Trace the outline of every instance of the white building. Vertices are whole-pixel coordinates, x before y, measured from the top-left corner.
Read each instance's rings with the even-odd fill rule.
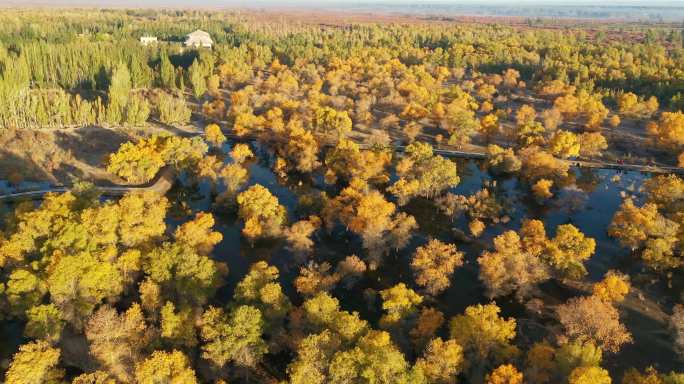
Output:
[[[141,36],[140,39],[140,43],[143,45],[148,46],[146,45],[156,44],[157,42],[158,41],[156,36]]]
[[[201,30],[197,30],[187,35],[187,37],[185,42],[185,46],[199,48],[199,47],[208,48],[212,48],[213,42],[209,34],[210,33],[205,32]]]

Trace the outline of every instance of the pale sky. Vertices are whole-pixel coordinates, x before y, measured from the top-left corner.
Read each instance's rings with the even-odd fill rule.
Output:
[[[235,7],[246,8],[287,8],[291,7],[300,8],[345,10],[348,6],[350,10],[362,10],[372,11],[373,5],[377,5],[386,10],[408,11],[408,9],[399,9],[403,5],[409,6],[414,5],[453,5],[472,6],[482,12],[489,7],[488,13],[497,13],[490,8],[499,5],[506,7],[509,15],[518,5],[521,13],[532,11],[526,8],[532,6],[550,7],[557,6],[569,6],[575,9],[585,6],[593,10],[608,6],[646,6],[644,10],[632,8],[627,11],[635,17],[657,15],[675,20],[681,19],[684,14],[684,0],[529,0],[0,0],[0,7],[30,7],[34,6],[47,7],[103,7],[126,8],[205,8],[210,9]],[[667,10],[652,7],[678,7],[677,12],[669,14]],[[454,10],[453,14],[468,13],[465,9]],[[412,8],[422,12],[431,12],[428,8]],[[396,7],[387,8],[392,5]]]
[[[598,2],[594,0],[202,0],[198,1],[186,0],[56,0],[0,0],[0,4],[16,4],[14,5],[37,3],[48,5],[75,5],[108,6],[115,5],[137,7],[172,6],[179,6],[198,7],[203,5],[208,6],[253,5],[299,5],[307,5],[315,7],[319,5],[331,5],[384,4],[456,4],[479,5],[494,5],[498,4],[513,5],[563,5],[572,6],[585,5],[594,6],[617,5],[666,6],[684,6],[684,0],[602,0]]]

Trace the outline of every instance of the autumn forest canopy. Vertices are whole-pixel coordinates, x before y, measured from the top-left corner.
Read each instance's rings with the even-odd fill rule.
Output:
[[[599,20],[472,19],[265,11],[6,9],[0,13],[0,334],[0,373],[7,384],[221,383],[366,384],[553,384],[684,384],[684,30],[681,23]]]

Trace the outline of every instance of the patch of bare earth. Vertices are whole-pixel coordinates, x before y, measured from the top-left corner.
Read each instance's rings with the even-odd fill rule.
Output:
[[[173,134],[182,134],[190,132],[192,128],[179,128],[156,124],[152,124],[144,127],[130,128],[92,126],[74,128],[52,129],[14,129],[0,130],[0,180],[8,180],[13,183],[24,181],[47,181],[51,183],[68,185],[77,180],[86,180],[100,185],[123,184],[123,180],[107,172],[105,168],[106,159],[111,153],[116,152],[121,144],[139,137],[165,132]]]

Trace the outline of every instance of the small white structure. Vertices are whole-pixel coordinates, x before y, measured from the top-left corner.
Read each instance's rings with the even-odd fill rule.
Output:
[[[186,47],[193,47],[197,48],[201,47],[206,48],[212,48],[213,42],[210,36],[207,32],[201,30],[197,30],[189,34],[188,33],[185,43]]]
[[[141,36],[140,39],[140,43],[143,45],[148,46],[146,45],[156,44],[157,42],[158,41],[156,36]]]

